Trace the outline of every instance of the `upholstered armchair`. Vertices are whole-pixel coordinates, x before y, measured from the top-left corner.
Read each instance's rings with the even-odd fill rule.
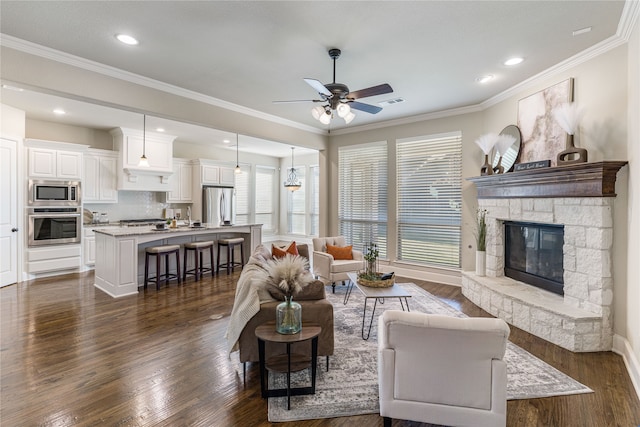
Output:
[[[364,269],[364,258],[362,252],[347,246],[344,236],[313,238],[313,253],[312,257],[313,265],[313,273],[316,278],[326,284],[330,283],[334,293],[337,281],[343,281],[348,280],[348,273],[353,272],[357,272]]]
[[[392,418],[442,425],[469,426],[506,426],[506,364],[503,359],[510,330],[504,320],[491,318],[459,318],[393,310],[387,310],[378,319],[378,368],[380,415],[384,417],[384,427],[391,426]]]

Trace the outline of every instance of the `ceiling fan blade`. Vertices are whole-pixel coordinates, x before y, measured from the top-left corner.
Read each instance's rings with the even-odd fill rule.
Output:
[[[272,103],[297,103],[316,102],[327,102],[324,100],[317,100],[313,99],[315,100],[292,100],[276,101],[272,101]]]
[[[348,103],[352,109],[354,109],[366,112],[372,114],[377,114],[378,112],[382,111],[382,108],[380,107],[355,101],[352,101]]]
[[[383,94],[394,92],[390,85],[385,83],[380,85],[375,86],[351,92],[347,96],[348,99],[356,99],[368,97]]]
[[[308,78],[304,78],[304,81],[317,91],[320,95],[321,94],[331,98],[332,94],[320,81],[313,79]]]

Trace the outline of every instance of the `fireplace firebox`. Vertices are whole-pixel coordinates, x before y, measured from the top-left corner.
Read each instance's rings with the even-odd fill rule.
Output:
[[[505,276],[515,279],[560,295],[564,295],[563,262],[564,226],[560,225],[505,221]]]

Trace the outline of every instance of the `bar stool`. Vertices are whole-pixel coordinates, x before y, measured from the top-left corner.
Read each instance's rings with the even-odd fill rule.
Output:
[[[198,242],[192,242],[184,244],[184,260],[183,281],[186,281],[187,274],[194,275],[196,281],[203,277],[205,272],[211,272],[213,278],[215,267],[213,254],[214,248],[213,250],[214,241],[200,241]],[[194,269],[187,269],[187,261],[188,253],[193,251],[195,256],[194,265]],[[203,267],[203,255],[205,250],[209,250],[210,262],[210,268]]]
[[[146,289],[149,281],[155,281],[156,285],[156,289],[159,289],[161,280],[162,280],[168,283],[171,280],[177,279],[179,284],[181,283],[180,272],[180,264],[179,255],[180,245],[166,245],[164,246],[148,247],[145,251],[145,265],[144,288]],[[151,256],[156,256],[156,277],[149,277],[149,261]],[[169,271],[169,256],[175,253],[176,263],[176,274],[171,274]],[[161,268],[161,257],[164,255],[165,261],[165,271],[162,275]]]
[[[240,237],[234,238],[222,239],[218,240],[217,266],[219,272],[221,268],[226,268],[228,275],[236,267],[243,267],[244,263],[244,238]],[[220,255],[222,251],[222,247],[227,247],[227,254],[226,263],[220,263]],[[235,250],[234,250],[236,246],[240,246],[241,252],[241,262],[235,262]]]

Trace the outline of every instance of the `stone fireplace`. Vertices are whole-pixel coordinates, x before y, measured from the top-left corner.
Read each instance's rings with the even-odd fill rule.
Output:
[[[474,272],[462,272],[462,293],[481,308],[515,326],[569,350],[579,352],[611,350],[613,333],[612,323],[613,283],[611,259],[613,242],[613,210],[615,198],[615,175],[626,162],[599,162],[518,172],[501,175],[470,178],[478,187],[478,207],[487,211],[486,277],[476,276]],[[564,242],[562,249],[564,296],[532,286],[505,276],[505,222],[520,222],[559,225],[564,227]]]

